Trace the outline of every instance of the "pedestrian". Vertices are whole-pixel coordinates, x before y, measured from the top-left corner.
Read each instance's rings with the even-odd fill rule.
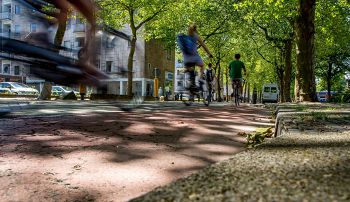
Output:
[[[208,68],[205,73],[205,77],[208,87],[208,91],[210,94],[210,101],[214,100],[213,99],[213,95],[214,91],[213,84],[215,76],[215,73],[212,67],[212,63],[209,63],[208,66]]]
[[[158,96],[159,98],[163,96],[163,91],[162,87],[159,87],[158,92]]]
[[[86,91],[86,86],[84,84],[80,84],[80,86],[79,91],[81,100],[84,100],[85,99]]]

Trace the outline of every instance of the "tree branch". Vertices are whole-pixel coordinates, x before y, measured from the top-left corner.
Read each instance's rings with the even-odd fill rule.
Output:
[[[265,34],[265,38],[269,41],[270,41],[276,44],[277,47],[278,46],[280,45],[277,45],[277,43],[286,43],[287,41],[292,39],[294,35],[294,33],[290,33],[288,38],[286,39],[275,37],[270,36],[268,32],[268,29],[267,28],[262,26],[254,19],[253,18],[253,23],[257,25],[264,33]]]
[[[136,29],[137,30],[143,26],[144,24],[152,20],[160,13],[164,11],[167,5],[167,3],[166,3],[162,5],[161,8],[154,13],[152,15],[145,19],[141,22],[140,23],[140,24],[135,27]]]

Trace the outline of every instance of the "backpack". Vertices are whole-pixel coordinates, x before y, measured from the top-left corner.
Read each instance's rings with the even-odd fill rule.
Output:
[[[196,53],[197,47],[195,40],[194,41],[193,37],[183,34],[179,34],[178,36],[177,34],[177,39],[178,45],[181,50],[184,54],[190,55],[194,55]]]

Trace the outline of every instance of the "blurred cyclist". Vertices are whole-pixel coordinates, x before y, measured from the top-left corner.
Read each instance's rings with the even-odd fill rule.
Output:
[[[197,50],[197,46],[198,44],[203,47],[209,56],[209,57],[213,57],[208,48],[198,34],[197,30],[197,26],[193,24],[188,27],[188,35],[179,35],[178,37],[179,45],[182,51],[184,60],[184,64],[187,72],[189,73],[190,77],[190,83],[191,81],[190,90],[191,92],[196,91],[198,90],[195,84],[195,66],[201,67],[200,68],[200,74],[201,78],[204,74],[204,63]],[[202,77],[199,82],[203,82]]]
[[[211,95],[211,99],[213,99],[213,94],[214,90],[213,85],[214,87],[213,83],[215,78],[215,72],[213,68],[212,67],[212,63],[209,63],[208,65],[208,69],[206,69],[205,76],[205,78],[207,82],[208,86],[208,90],[211,94],[209,95]]]

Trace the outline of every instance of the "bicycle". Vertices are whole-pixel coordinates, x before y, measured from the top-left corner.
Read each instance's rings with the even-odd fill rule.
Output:
[[[203,81],[201,80],[197,82],[199,82],[199,86],[192,87],[188,88],[189,96],[188,100],[183,100],[183,103],[187,106],[191,106],[194,102],[196,95],[200,101],[201,99],[205,106],[209,106],[210,105],[211,97],[209,94],[210,94],[208,90],[207,84],[203,79]],[[189,82],[188,80],[187,82]]]
[[[235,105],[236,107],[240,105],[240,92],[241,80],[239,79],[233,79],[232,83],[233,91],[233,97],[231,94],[231,96],[234,100]]]

